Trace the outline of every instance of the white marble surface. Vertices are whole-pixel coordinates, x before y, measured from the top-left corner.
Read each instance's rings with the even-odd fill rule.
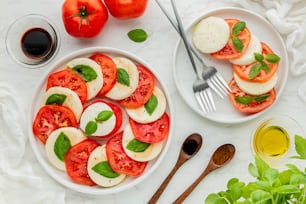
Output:
[[[233,143],[236,147],[236,155],[231,163],[209,175],[204,179],[187,199],[185,203],[203,203],[207,194],[225,189],[228,178],[238,177],[245,181],[252,179],[247,172],[248,163],[253,161],[253,156],[250,147],[250,136],[252,131],[263,118],[280,113],[292,116],[304,127],[306,123],[306,101],[301,100],[297,93],[306,78],[304,75],[296,76],[289,75],[288,83],[279,101],[262,116],[249,122],[238,125],[221,125],[207,120],[194,113],[181,99],[175,86],[172,74],[173,51],[176,43],[179,38],[153,0],[151,0],[144,15],[140,18],[133,20],[121,21],[110,17],[103,31],[98,37],[88,40],[82,40],[73,38],[66,33],[61,20],[61,0],[2,0],[0,4],[2,9],[0,13],[0,83],[5,83],[17,92],[19,102],[26,114],[33,99],[29,96],[33,95],[33,90],[42,75],[49,68],[29,69],[18,66],[8,55],[5,48],[5,34],[9,26],[16,18],[29,13],[36,13],[48,16],[58,26],[62,42],[56,58],[60,58],[73,51],[83,48],[94,46],[108,46],[129,51],[137,55],[149,63],[154,65],[159,76],[166,83],[171,95],[175,116],[172,120],[174,124],[173,140],[165,159],[153,174],[147,180],[128,190],[115,194],[98,197],[82,195],[65,188],[53,180],[43,170],[36,161],[28,143],[24,159],[32,162],[33,172],[43,181],[42,198],[38,203],[51,203],[55,195],[49,192],[66,192],[58,199],[58,203],[111,203],[115,204],[122,203],[146,203],[172,168],[176,161],[181,143],[188,134],[195,132],[202,133],[204,140],[203,147],[195,158],[187,162],[177,173],[157,203],[170,203],[200,174],[207,164],[209,157],[216,147],[224,143]],[[215,8],[225,6],[239,6],[231,2],[223,0],[214,1],[192,0],[187,1],[179,0],[177,2],[184,24],[188,24],[208,8]],[[134,43],[127,38],[126,33],[134,28],[144,28],[149,34],[149,39],[143,43]],[[6,189],[2,187],[0,191],[0,195],[5,192],[19,194],[12,189]],[[170,10],[169,0],[160,0],[164,5]],[[20,200],[26,201],[28,199],[20,194]],[[255,7],[250,6],[249,9],[256,11]],[[33,196],[39,192],[33,191]]]

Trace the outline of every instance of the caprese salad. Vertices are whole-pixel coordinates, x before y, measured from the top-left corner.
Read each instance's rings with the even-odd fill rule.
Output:
[[[237,110],[245,114],[251,114],[259,112],[267,108],[273,104],[276,98],[276,92],[274,88],[277,82],[277,73],[280,57],[272,51],[269,45],[257,38],[255,34],[251,33],[245,22],[238,19],[228,18],[224,19],[219,17],[210,16],[200,20],[197,24],[196,24],[192,34],[192,42],[197,50],[204,54],[208,54],[215,59],[228,60],[233,71],[233,77],[229,82],[229,86],[233,92],[229,94],[230,101]]]
[[[168,113],[166,96],[150,70],[146,67],[124,56],[109,56],[103,53],[96,53],[91,56],[72,59],[61,70],[51,73],[47,78],[45,91],[41,100],[41,104],[34,118],[32,129],[35,136],[45,147],[46,158],[55,168],[66,172],[72,181],[79,184],[91,186],[111,187],[120,184],[129,176],[136,177],[141,175],[145,170],[149,162],[157,158],[162,151],[169,133],[170,125],[170,118]]]

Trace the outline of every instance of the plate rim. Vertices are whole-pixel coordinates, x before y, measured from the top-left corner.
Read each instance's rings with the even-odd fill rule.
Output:
[[[160,165],[166,156],[172,141],[174,124],[173,122],[174,114],[172,102],[170,95],[170,93],[165,84],[157,74],[152,65],[136,55],[128,51],[111,47],[101,46],[95,46],[76,50],[60,58],[50,65],[43,74],[34,90],[32,97],[31,95],[30,108],[27,118],[27,132],[29,139],[30,145],[33,152],[41,167],[46,171],[48,175],[63,186],[75,191],[78,192],[89,195],[107,195],[116,193],[124,191],[132,188],[139,184],[148,178]],[[142,64],[147,67],[154,75],[156,79],[160,85],[165,94],[167,101],[167,107],[169,115],[171,116],[169,133],[165,144],[162,151],[159,155],[155,160],[153,165],[147,170],[145,175],[140,176],[128,183],[123,185],[118,185],[110,188],[100,187],[99,186],[96,188],[75,183],[71,180],[65,180],[55,171],[60,171],[49,166],[51,166],[41,153],[38,147],[39,144],[32,131],[33,120],[35,116],[37,108],[37,101],[36,104],[34,98],[41,93],[43,87],[48,76],[51,72],[59,69],[58,66],[78,56],[93,54],[98,52],[107,53],[114,53],[119,56],[124,56],[132,60]]]
[[[172,70],[176,87],[181,97],[186,105],[203,118],[208,120],[214,122],[221,124],[228,124],[232,125],[244,123],[254,119],[260,116],[272,108],[278,101],[284,89],[288,79],[289,69],[289,62],[288,53],[284,41],[281,36],[279,32],[273,27],[273,25],[262,16],[250,10],[242,8],[234,7],[221,7],[219,8],[214,8],[200,14],[191,21],[185,28],[186,33],[191,29],[193,25],[201,19],[214,13],[219,12],[226,12],[230,11],[246,13],[260,19],[262,21],[266,24],[270,26],[280,42],[284,52],[285,62],[284,79],[282,79],[283,82],[279,88],[274,104],[262,111],[254,114],[248,115],[243,118],[235,120],[217,120],[213,118],[209,117],[197,107],[197,108],[193,106],[187,101],[186,97],[179,88],[179,83],[176,70],[175,68],[179,47],[182,41],[180,37],[178,39],[176,43],[172,60],[173,65]]]

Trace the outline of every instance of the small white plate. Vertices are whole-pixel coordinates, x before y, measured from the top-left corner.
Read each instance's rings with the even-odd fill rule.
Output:
[[[50,164],[46,156],[44,145],[35,137],[32,131],[32,124],[36,114],[41,104],[42,96],[46,89],[46,82],[49,74],[58,70],[62,70],[69,61],[78,57],[87,57],[92,55],[95,53],[102,53],[112,57],[119,56],[128,58],[133,61],[141,64],[147,67],[155,76],[155,85],[162,89],[165,94],[167,101],[167,112],[169,115],[170,119],[174,117],[172,111],[170,97],[165,85],[160,80],[154,71],[153,67],[135,55],[125,51],[113,48],[103,47],[93,47],[76,51],[66,56],[54,63],[42,78],[35,90],[31,107],[30,113],[28,117],[28,128],[29,140],[34,153],[38,161],[45,171],[55,180],[66,187],[79,192],[91,195],[103,195],[116,193],[131,188],[147,178],[154,171],[164,158],[169,147],[172,135],[173,127],[172,120],[170,123],[169,133],[162,151],[157,158],[149,162],[144,172],[140,176],[134,177],[128,176],[125,181],[118,185],[113,187],[107,188],[96,186],[88,186],[75,183],[70,179],[66,172],[58,170]],[[123,121],[122,127],[123,129],[128,120]]]
[[[209,120],[221,123],[234,124],[248,121],[264,113],[268,108],[258,113],[249,115],[238,112],[231,104],[228,98],[221,99],[217,94],[213,95],[217,109],[216,112],[205,114],[200,108],[195,99],[194,94],[192,89],[192,85],[196,77],[194,73],[185,48],[181,40],[179,40],[175,49],[174,56],[174,64],[173,69],[174,77],[177,88],[183,99],[196,113]],[[279,34],[267,20],[253,12],[244,9],[227,7],[225,8],[218,9],[207,12],[199,17],[190,25],[186,29],[187,38],[191,41],[193,27],[202,19],[209,16],[214,16],[224,18],[235,18],[245,22],[251,33],[253,33],[257,36],[259,40],[264,42],[270,46],[271,48],[281,59],[277,73],[278,77],[278,81],[275,87],[277,95],[276,103],[283,90],[287,80],[289,66],[288,65],[288,55],[283,41]],[[208,55],[202,55],[205,63],[216,67],[227,82],[232,78],[233,74],[230,63],[227,61],[217,60],[212,58]],[[197,63],[199,69],[201,65]]]

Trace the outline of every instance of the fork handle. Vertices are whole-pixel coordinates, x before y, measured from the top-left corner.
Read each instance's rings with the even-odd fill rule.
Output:
[[[161,10],[167,18],[173,27],[180,35],[181,37],[181,34],[179,30],[178,26],[175,22],[174,20],[168,13],[164,7],[159,1],[160,0],[156,0],[157,5],[159,6]],[[201,57],[195,49],[190,45],[189,46],[192,52],[198,60],[202,63],[203,61],[202,57]]]

